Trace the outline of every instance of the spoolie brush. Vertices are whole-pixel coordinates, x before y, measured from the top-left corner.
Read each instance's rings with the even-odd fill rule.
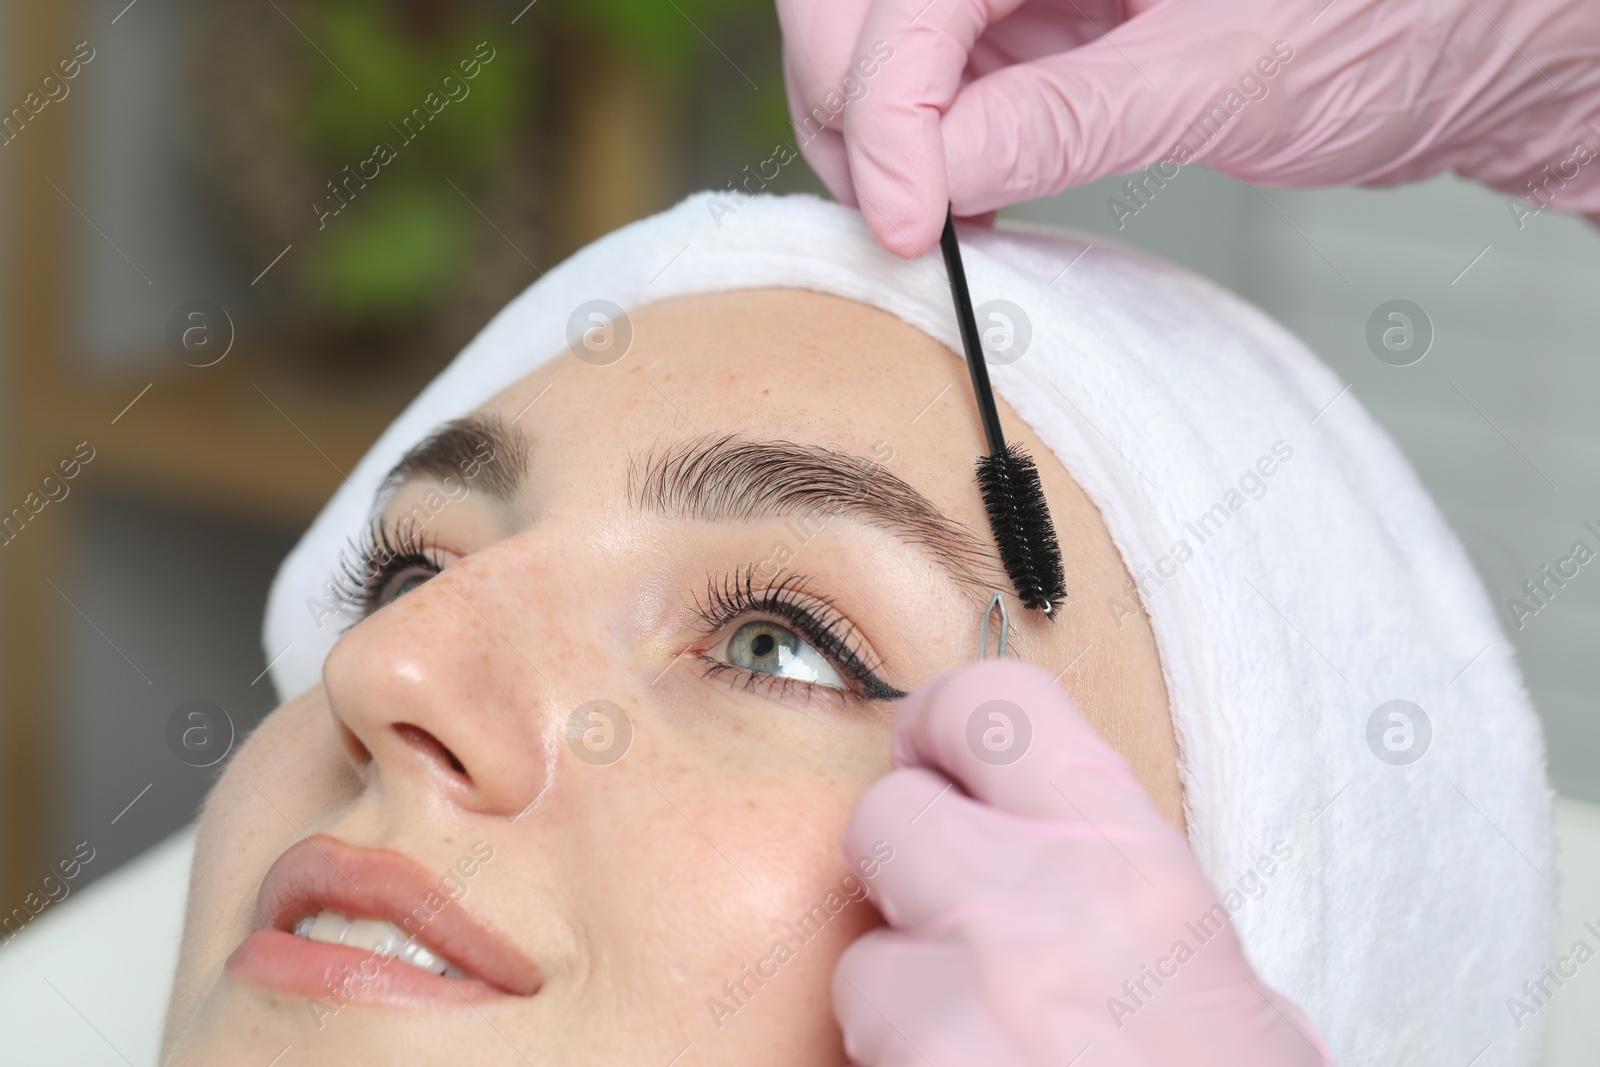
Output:
[[[1001,560],[1023,606],[1043,611],[1053,621],[1058,603],[1067,596],[1061,553],[1036,466],[1023,449],[1005,442],[988,374],[956,234],[952,211],[948,207],[941,242],[967,362],[990,453],[976,461],[977,479]]]

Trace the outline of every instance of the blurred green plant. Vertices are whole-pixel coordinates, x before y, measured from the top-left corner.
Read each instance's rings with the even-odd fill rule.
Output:
[[[324,66],[312,87],[306,146],[337,185],[345,168],[371,156],[378,142],[388,143],[398,157],[356,192],[349,209],[333,219],[310,249],[310,296],[322,314],[352,331],[390,331],[426,315],[452,291],[448,281],[461,270],[478,219],[450,182],[468,191],[478,187],[505,155],[526,107],[534,106],[537,86],[523,46],[471,5],[432,5],[422,19],[402,5],[375,0],[325,0],[316,7],[314,35],[337,72]],[[446,76],[467,87],[466,95],[449,101],[420,132],[402,133],[401,123],[432,94],[448,100]],[[485,40],[495,50],[489,63],[476,63],[473,51]],[[478,75],[468,79],[459,65],[464,60],[477,65]]]
[[[691,165],[691,187],[721,188],[730,178],[739,179],[738,166],[767,157],[776,143],[795,145],[781,67],[781,49],[775,7],[770,3],[752,3],[747,0],[585,0],[565,9],[588,30],[632,58],[672,92],[688,91],[688,106],[698,111],[697,157]],[[822,185],[796,168],[773,191],[798,188],[820,193]]]
[[[711,32],[727,17],[748,11],[753,5],[747,0],[581,0],[567,9],[575,21],[644,62],[659,76],[679,82],[690,72]]]
[[[744,74],[714,41],[736,26],[777,40],[774,9],[744,0],[579,0],[556,8],[542,7],[511,27],[503,3],[442,0],[309,0],[306,29],[330,62],[313,64],[303,148],[336,186],[383,141],[396,155],[331,218],[308,250],[306,297],[323,320],[357,333],[392,335],[440,310],[473,250],[483,222],[460,194],[476,197],[512,158],[511,147],[542,119],[536,109],[564,106],[547,81],[597,47],[622,55],[668,98],[687,103],[709,127],[698,150],[723,160],[761,158],[776,141],[790,139],[776,47],[763,47],[751,71],[762,81],[760,92],[745,92]],[[452,75],[471,89],[464,99],[447,104],[411,141],[399,126],[432,92],[444,96],[444,77]],[[485,40],[496,56],[468,81],[458,66]],[[712,74],[741,79],[737,90],[705,95],[717,81],[704,66],[708,59],[731,67]],[[721,163],[700,181],[725,182]],[[340,207],[333,191],[321,190],[329,210]]]

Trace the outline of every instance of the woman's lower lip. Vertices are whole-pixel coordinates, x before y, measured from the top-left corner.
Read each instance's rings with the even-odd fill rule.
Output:
[[[458,1007],[513,997],[509,994],[474,978],[448,979],[425,971],[397,959],[347,946],[318,942],[277,930],[265,930],[249,934],[227,960],[224,971],[234,980],[312,999],[335,1011],[347,1003],[394,1006],[452,1004]]]

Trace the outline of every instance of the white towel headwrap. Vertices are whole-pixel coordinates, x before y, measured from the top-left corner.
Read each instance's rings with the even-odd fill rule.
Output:
[[[1509,645],[1462,549],[1392,442],[1336,377],[1280,326],[1214,285],[1136,252],[1059,233],[969,230],[962,239],[974,302],[1005,299],[1025,311],[1032,339],[1019,361],[990,369],[995,387],[1059,458],[1097,507],[1138,586],[1157,641],[1179,747],[1190,840],[1262,978],[1304,1007],[1344,1065],[1529,1065],[1536,1061],[1543,1014],[1522,983],[1540,977],[1554,930],[1553,848],[1541,736]],[[806,287],[884,309],[960,351],[949,292],[936,256],[903,262],[876,246],[857,212],[810,197],[758,197],[737,203],[703,193],[592,243],[515,298],[381,436],[286,560],[271,592],[264,639],[278,692],[286,698],[313,685],[343,620],[326,617],[325,588],[343,544],[364,527],[383,473],[441,421],[461,416],[567,348],[567,319],[580,304],[601,297],[629,309],[671,296],[759,287]],[[1425,754],[1404,766],[1404,722],[1373,714],[1392,699],[1419,705],[1409,751]]]

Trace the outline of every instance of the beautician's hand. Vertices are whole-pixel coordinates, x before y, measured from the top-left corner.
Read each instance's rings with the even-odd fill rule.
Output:
[[[1566,211],[1600,213],[1600,21],[1591,0],[778,0],[791,109],[805,156],[839,200],[860,207],[878,240],[902,256],[918,254],[937,242],[948,198],[958,216],[977,215],[1114,173],[1132,173],[1157,162],[1198,160],[1239,178],[1287,187],[1396,183],[1452,170],[1519,197],[1536,178],[1542,203]],[[1218,107],[1209,139],[1195,126]]]
[[[847,856],[867,855],[880,840],[894,848],[872,883],[872,898],[890,924],[861,937],[843,956],[834,980],[834,1006],[853,1062],[874,1067],[1024,1067],[1063,1067],[1091,1047],[1079,1067],[1237,1065],[1300,1067],[1331,1062],[1307,1018],[1255,976],[1182,834],[1159,815],[1123,759],[1111,750],[1044,670],[1019,660],[999,660],[967,665],[914,691],[897,710],[893,771],[866,791],[845,837]]]

